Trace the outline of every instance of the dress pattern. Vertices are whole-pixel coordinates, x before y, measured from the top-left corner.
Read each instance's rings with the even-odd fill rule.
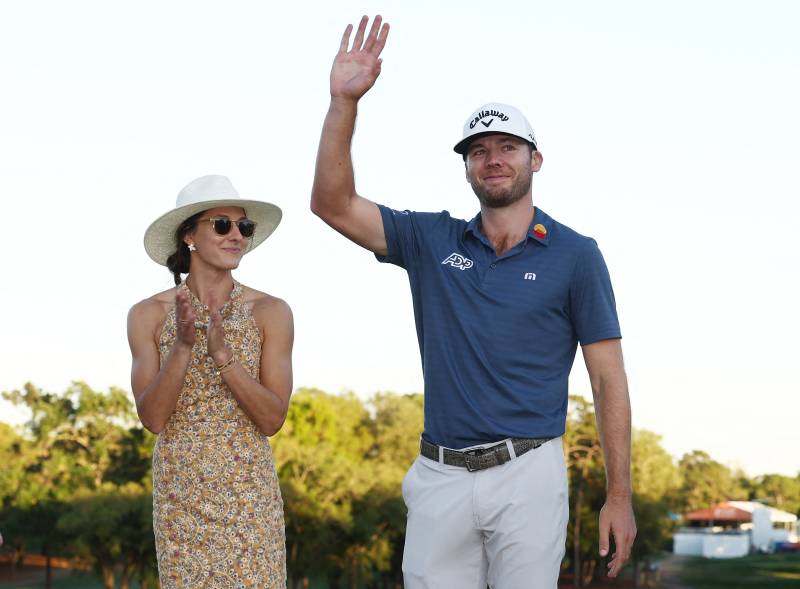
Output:
[[[286,588],[285,535],[282,499],[268,439],[244,413],[215,369],[213,359],[208,355],[205,329],[199,329],[175,411],[157,439],[153,456],[153,516],[161,589],[205,588],[209,589]],[[243,298],[242,286],[235,281],[230,298],[221,310],[226,341],[238,360],[253,378],[258,379],[261,348],[260,332]],[[176,337],[175,307],[168,313],[159,341],[161,364],[165,362]],[[208,324],[209,310],[182,284],[187,291],[197,320]]]

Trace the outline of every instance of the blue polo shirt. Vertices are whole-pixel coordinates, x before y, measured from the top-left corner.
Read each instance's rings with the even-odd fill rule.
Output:
[[[379,205],[389,254],[375,257],[406,269],[410,284],[424,376],[425,420],[423,437],[433,443],[456,449],[501,440],[508,437],[554,437],[564,434],[568,394],[568,378],[579,342],[583,345],[621,336],[612,287],[605,262],[595,241],[566,227],[537,208],[526,238],[499,257],[482,231],[479,214],[469,222],[451,217],[448,212],[428,213],[395,210]]]

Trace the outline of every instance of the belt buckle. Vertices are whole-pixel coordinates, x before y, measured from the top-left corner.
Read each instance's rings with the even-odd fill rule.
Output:
[[[480,463],[480,458],[482,454],[478,454],[478,451],[474,450],[472,451],[464,452],[463,455],[465,462],[465,466],[469,472],[474,472],[487,468]]]
[[[465,461],[465,466],[469,472],[473,472],[487,469],[493,466],[501,465],[505,462],[498,456],[497,451],[500,447],[504,447],[503,444],[497,444],[492,446],[466,451],[462,453]],[[489,455],[494,459],[491,463],[483,459]]]

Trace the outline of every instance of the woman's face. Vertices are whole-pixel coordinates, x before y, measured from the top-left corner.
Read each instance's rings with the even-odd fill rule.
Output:
[[[229,270],[237,268],[241,259],[249,245],[249,239],[242,236],[239,227],[236,222],[246,218],[244,209],[237,207],[220,207],[207,210],[201,214],[194,232],[186,235],[183,240],[188,244],[194,244],[196,249],[192,254],[192,264],[197,260],[216,268]],[[215,228],[225,223],[213,223],[214,219],[227,219],[231,221],[229,230],[225,235],[220,235]]]

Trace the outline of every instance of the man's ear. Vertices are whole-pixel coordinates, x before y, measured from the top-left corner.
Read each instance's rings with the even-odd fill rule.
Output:
[[[531,172],[538,172],[542,165],[543,161],[543,157],[540,151],[534,150],[531,156]]]

